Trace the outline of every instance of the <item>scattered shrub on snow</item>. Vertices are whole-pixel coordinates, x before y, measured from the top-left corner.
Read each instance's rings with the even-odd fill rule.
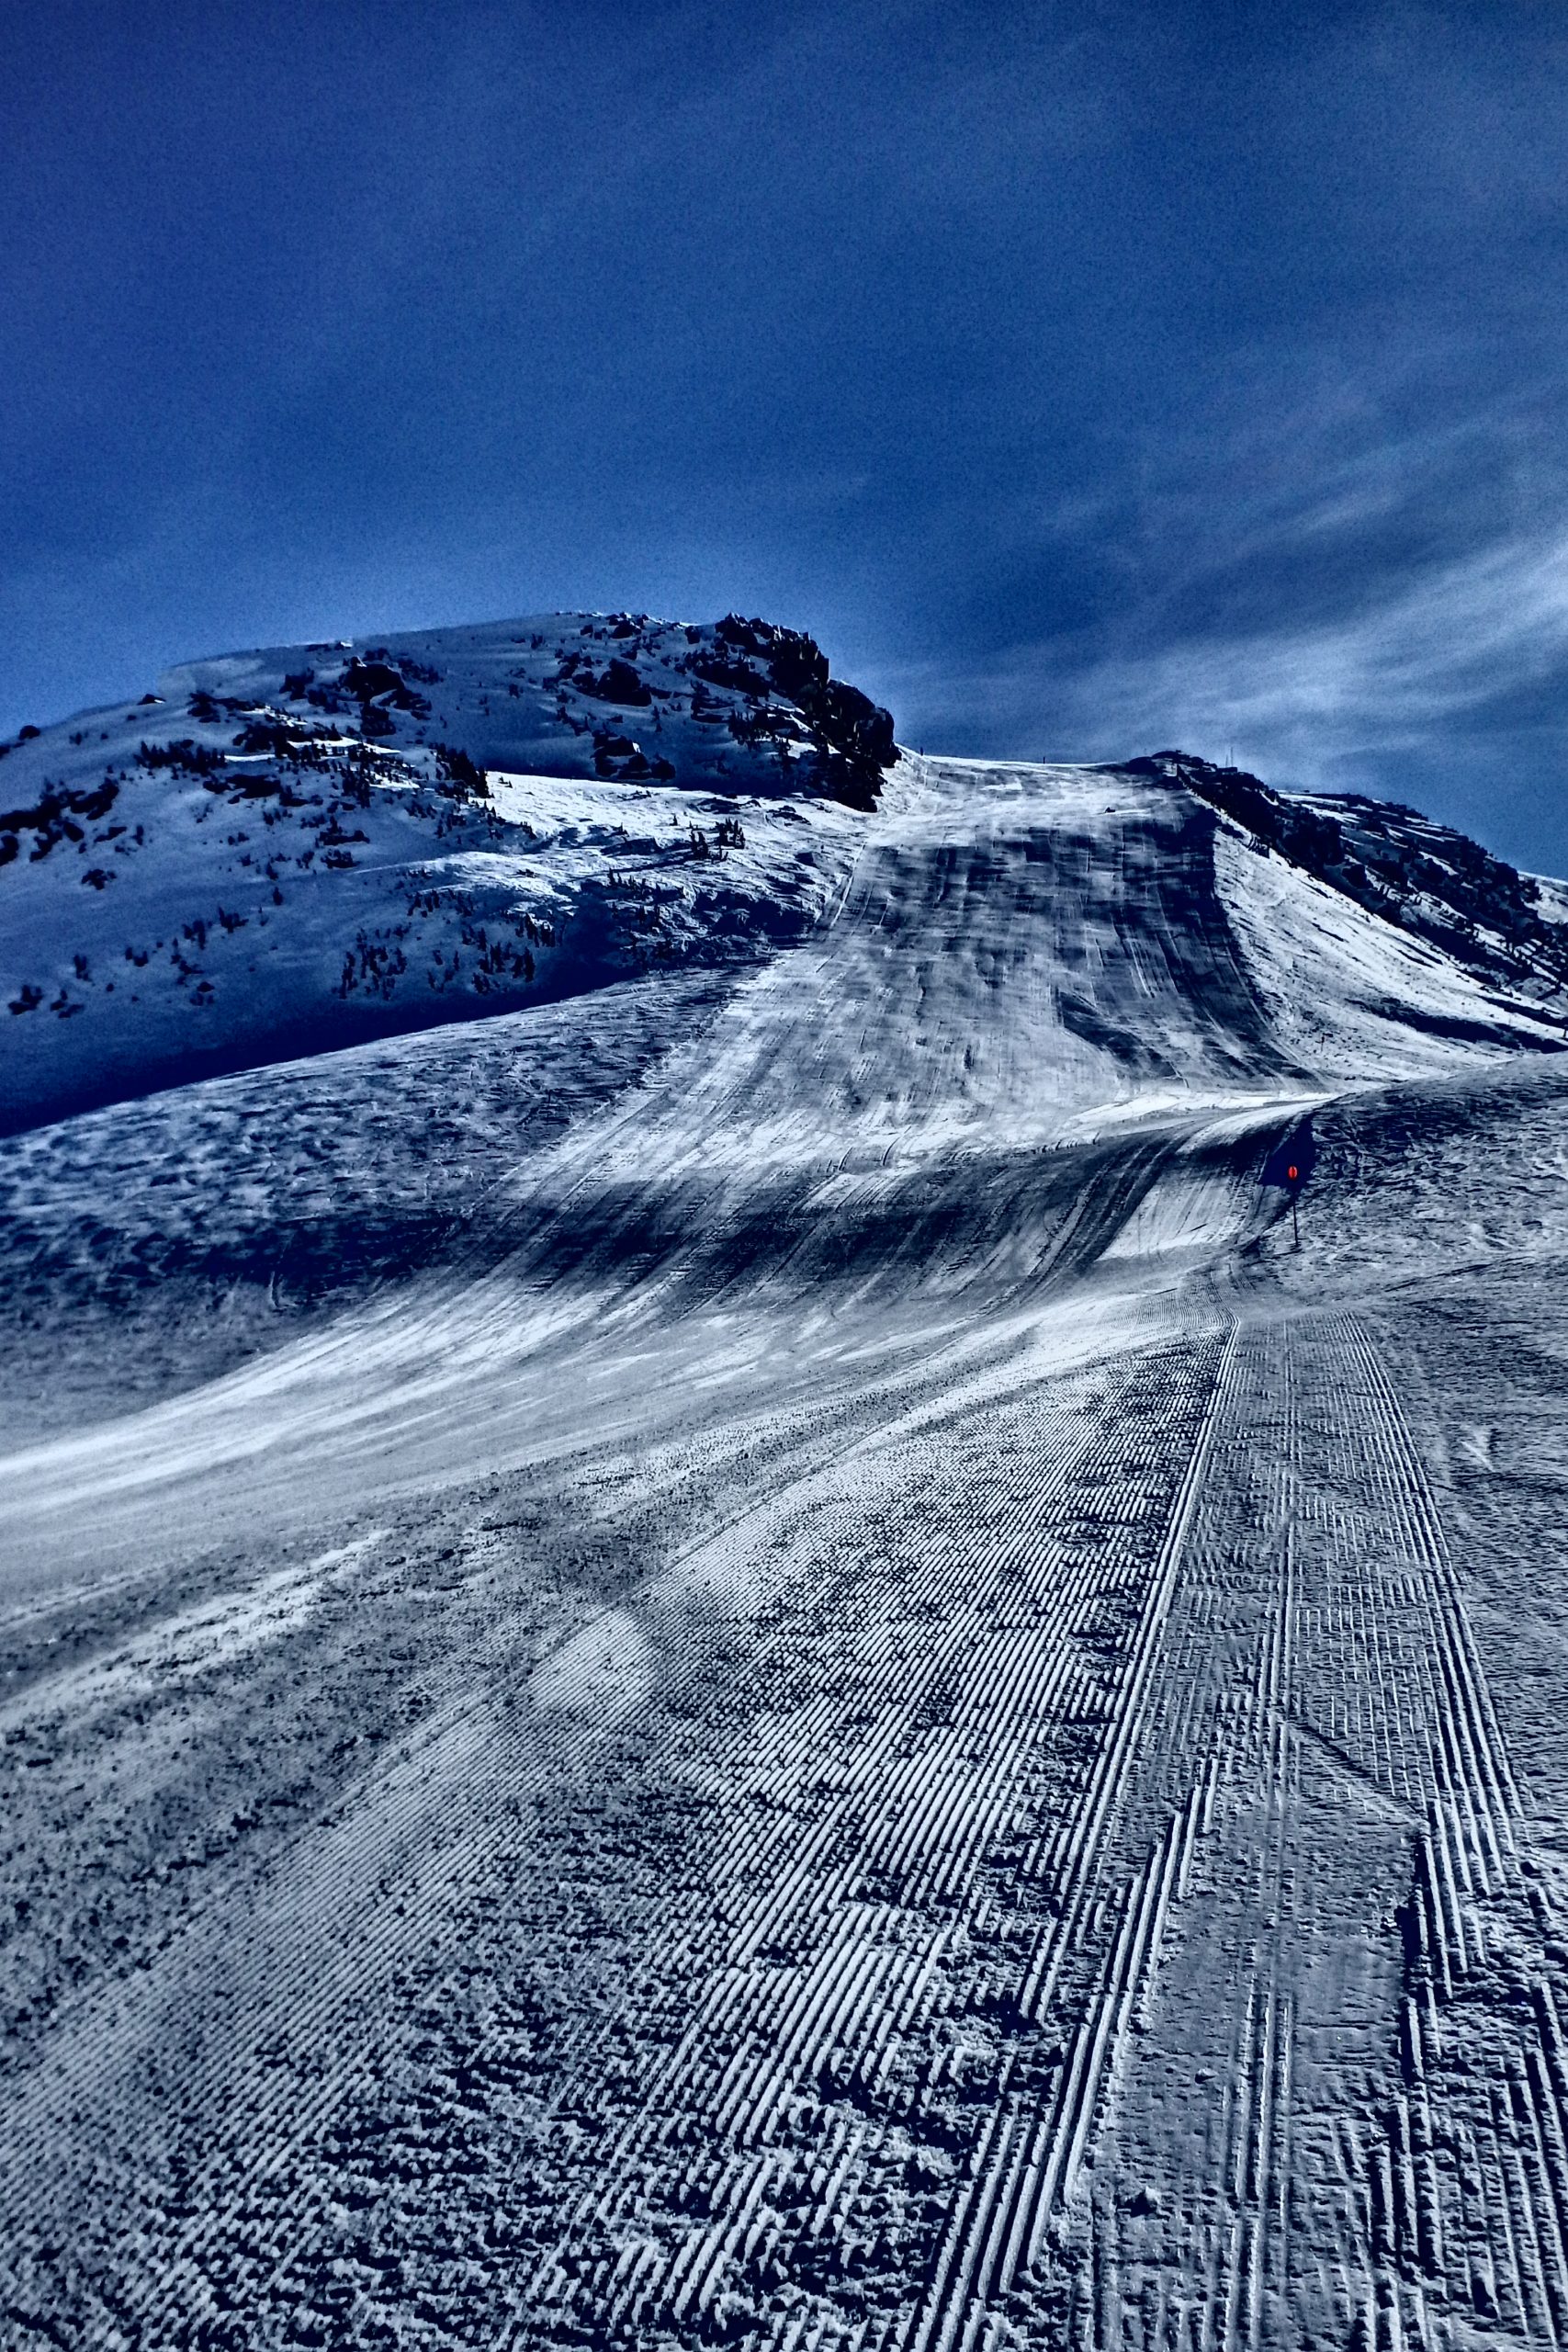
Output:
[[[438,787],[452,797],[483,798],[490,797],[486,775],[467,752],[458,747],[443,743],[434,746],[436,761],[444,781]]]
[[[186,738],[162,744],[141,741],[135,756],[139,763],[152,770],[164,769],[203,776],[220,772],[224,764],[224,755],[218,750],[198,744],[192,739]]]
[[[417,718],[429,718],[431,707],[426,699],[408,687],[402,673],[385,658],[386,649],[377,649],[377,655],[351,659],[338,684],[361,703],[363,730],[367,734],[393,732],[390,710],[401,710]]]
[[[282,721],[265,718],[255,718],[247,722],[235,738],[235,751],[247,755],[262,754],[287,759],[296,749],[301,739]]]
[[[19,855],[19,835],[29,831],[37,836],[30,855],[35,862],[46,856],[51,849],[66,839],[82,847],[86,840],[83,823],[100,823],[118,797],[118,786],[110,778],[97,786],[73,791],[62,786],[46,786],[37,804],[30,808],[0,811],[0,868],[12,862]]]
[[[216,724],[226,717],[232,718],[243,712],[248,706],[241,699],[216,696],[207,689],[198,688],[192,693],[186,704],[189,715],[203,724]]]

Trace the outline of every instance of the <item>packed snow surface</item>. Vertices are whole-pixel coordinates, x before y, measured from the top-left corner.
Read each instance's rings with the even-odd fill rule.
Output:
[[[1106,770],[904,759],[840,792],[807,726],[724,802],[737,897],[789,917],[669,915],[664,956],[608,957],[480,1021],[406,1021],[289,1062],[284,1017],[235,1038],[230,1073],[148,1094],[157,1055],[104,1009],[15,1015],[18,1036],[124,1038],[126,1100],[50,1124],[51,1055],[27,1043],[1,1168],[9,1456],[0,1487],[7,1804],[0,2336],[21,2346],[1541,2346],[1568,2331],[1568,1491],[1562,1465],[1568,1176],[1560,886],[1493,873],[1406,812],[1290,810],[1174,754]],[[553,772],[534,734],[465,743],[435,704],[457,659],[400,639],[385,664],[433,707],[321,757],[369,780],[356,867],[446,861],[559,940],[603,862],[667,872],[706,777]],[[228,744],[178,787],[189,804],[146,905],[182,905],[238,815]],[[178,688],[281,708],[282,675],[198,665]],[[337,900],[290,935],[312,956],[343,938]],[[1294,1250],[1278,1152],[1310,1169]],[[197,1017],[176,973],[156,1018]],[[131,904],[124,876],[68,902]]]

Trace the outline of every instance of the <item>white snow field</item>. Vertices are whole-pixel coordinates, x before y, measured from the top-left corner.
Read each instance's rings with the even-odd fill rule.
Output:
[[[301,2346],[1170,2347],[1542,2346],[1568,2335],[1568,1090],[1550,886],[1533,944],[1453,933],[1434,867],[1402,921],[1281,854],[1167,759],[1114,771],[902,758],[871,808],[805,803],[820,861],[809,914],[720,958],[612,968],[576,994],[231,1074],[17,1131],[1,1147],[8,1452],[0,1483],[6,1784],[0,2338],[84,2352]],[[1266,1159],[1316,1146],[1298,1253]]]

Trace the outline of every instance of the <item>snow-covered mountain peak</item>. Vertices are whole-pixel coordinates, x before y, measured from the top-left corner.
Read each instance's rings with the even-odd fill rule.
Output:
[[[263,650],[182,664],[139,701],[94,711],[0,746],[1,1125],[15,1126],[175,1080],[558,996],[652,968],[743,956],[808,928],[830,899],[895,754],[890,717],[832,674],[810,638],[737,616],[703,627],[575,613],[378,639]]]
[[[272,650],[183,664],[159,682],[164,699],[207,727],[241,719],[276,743],[329,738],[334,729],[400,750],[451,741],[481,768],[761,795],[821,795],[868,810],[895,756],[891,717],[831,674],[826,657],[809,636],[733,614],[715,624],[678,624],[629,614],[548,614],[477,626]]]

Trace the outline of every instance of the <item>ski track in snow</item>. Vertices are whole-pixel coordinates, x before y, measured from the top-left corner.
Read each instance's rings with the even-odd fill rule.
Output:
[[[298,1073],[229,1081],[11,1145],[5,1182],[89,1203],[95,1154],[121,1151],[127,1232],[160,1229],[135,1175],[252,1133],[224,1262],[265,1290],[271,1250],[243,1229],[298,1198],[299,1149],[347,1204],[393,1203],[419,1106],[463,1093],[480,1172],[420,1250],[345,1281],[256,1352],[249,1306],[195,1388],[171,1384],[189,1287],[124,1312],[123,1281],[83,1221],[47,1238],[62,1324],[100,1355],[89,1411],[23,1380],[37,1414],[0,1478],[0,1734],[7,1773],[0,2342],[111,2352],[286,2346],[984,2347],[1529,2346],[1568,2335],[1568,1768],[1561,1757],[1568,1528],[1560,1443],[1568,1080],[1454,1039],[1470,980],[1223,840],[1181,793],[1104,773],[906,763],[829,925],[723,987],[678,982],[549,1010],[529,1078],[525,1026],[337,1058],[338,1119],[295,1110]],[[1269,1148],[1314,1105],[1323,1153],[1298,1257],[1257,1176]],[[1294,922],[1320,942],[1316,997],[1283,1015]],[[509,1129],[500,1055],[521,1057],[529,1118]],[[20,1286],[10,1343],[25,1356],[37,1296]],[[1392,1005],[1423,987],[1427,1024],[1401,1034]],[[400,1118],[370,1129],[380,1070]],[[575,1070],[596,1023],[602,1078]]]

